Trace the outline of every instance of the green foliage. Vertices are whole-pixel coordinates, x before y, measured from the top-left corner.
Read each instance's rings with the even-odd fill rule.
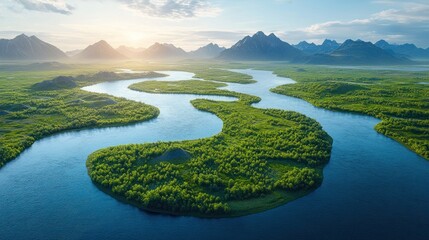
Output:
[[[193,94],[208,95],[229,96],[238,98],[241,101],[249,104],[259,102],[261,98],[232,91],[217,89],[226,86],[226,84],[216,82],[196,80],[186,80],[184,81],[174,81],[170,82],[166,81],[158,82],[160,81],[149,81],[133,84],[129,88],[134,90],[147,92],[150,93],[158,93]]]
[[[158,109],[148,105],[100,94],[90,93],[77,89],[59,89],[52,91],[44,91],[38,87],[36,91],[30,87],[35,84],[31,73],[27,73],[18,79],[8,79],[0,78],[0,87],[2,91],[0,98],[0,149],[0,167],[9,161],[15,158],[25,149],[32,145],[36,140],[61,131],[75,129],[133,123],[150,119],[156,117],[159,113]],[[75,78],[79,85],[83,86],[106,80],[111,80],[112,75],[101,73],[91,75],[81,75]],[[138,77],[164,76],[154,73],[147,73]],[[113,75],[128,79],[136,75],[129,76],[124,74],[122,75]],[[49,87],[45,90],[51,90],[56,89]],[[72,78],[64,78],[68,81]]]
[[[287,172],[275,183],[275,186],[287,190],[291,190],[310,189],[317,185],[321,183],[322,178],[320,174],[315,170],[310,168],[306,168],[298,169],[300,168],[295,168]]]
[[[88,171],[92,180],[104,190],[115,196],[149,211],[206,217],[237,216],[265,210],[285,203],[298,197],[297,192],[304,194],[316,188],[321,183],[321,167],[329,160],[332,140],[317,122],[298,113],[271,109],[259,109],[251,107],[249,101],[221,102],[200,99],[192,101],[193,106],[200,110],[213,113],[223,120],[224,124],[222,132],[214,137],[190,141],[174,142],[161,142],[148,144],[113,147],[97,151],[89,156],[87,163]],[[180,82],[148,82],[134,85],[133,88],[147,91],[196,93],[201,94],[219,94],[247,99],[252,96],[215,89],[223,84],[198,81]],[[190,155],[190,159],[179,161],[171,160],[159,157],[178,149]],[[244,200],[246,204],[236,203]]]
[[[243,74],[233,72],[226,70],[211,68],[206,68],[202,69],[200,68],[196,68],[193,72],[196,74],[195,77],[207,80],[222,82],[236,83],[247,84],[256,82],[253,80],[251,76]]]
[[[51,90],[68,89],[77,87],[77,83],[76,83],[74,78],[69,76],[68,77],[64,76],[60,76],[51,80],[47,80],[39,83],[34,84],[32,87],[33,90]]]
[[[280,86],[272,90],[273,92],[302,98],[317,106],[333,110],[342,111],[347,111],[367,114],[382,119],[382,122],[377,125],[375,129],[379,132],[396,140],[402,143],[425,158],[429,159],[429,87],[420,84],[410,83],[388,83],[380,82],[376,84],[343,83],[327,81],[329,82],[307,82],[290,85]]]

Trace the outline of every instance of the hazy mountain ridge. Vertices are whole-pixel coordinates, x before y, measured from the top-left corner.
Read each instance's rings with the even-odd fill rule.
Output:
[[[70,57],[72,57],[82,52],[84,50],[80,49],[75,49],[77,50],[66,51],[65,54]]]
[[[342,45],[332,52],[328,54],[317,54],[298,59],[295,62],[311,64],[343,65],[384,65],[409,64],[413,62],[408,59],[403,57],[398,57],[391,53],[380,48],[376,46],[370,42],[366,42],[359,40],[354,41],[349,39],[345,41]]]
[[[74,56],[74,58],[82,60],[117,60],[126,59],[126,57],[117,51],[109,44],[106,41],[102,40],[92,45],[91,45],[86,48],[81,52]]]
[[[281,40],[275,35],[272,33],[268,36],[264,33],[260,31],[251,37],[247,36],[238,42],[230,48],[222,52],[219,57],[220,59],[237,60],[274,60],[276,61],[291,60],[298,57],[301,57],[305,54],[301,51],[293,47],[289,44]]]
[[[189,56],[187,52],[182,49],[177,47],[172,44],[164,43],[163,44],[159,43],[155,43],[147,49],[138,55],[139,58],[148,59],[183,59],[188,57]]]
[[[202,58],[206,59],[215,58],[219,56],[226,48],[225,47],[221,47],[217,44],[211,43],[207,45],[199,48],[197,50],[189,52],[190,57],[195,58]]]
[[[375,45],[385,50],[389,50],[395,54],[399,55],[400,56],[404,56],[412,58],[429,58],[429,48],[425,49],[421,48],[419,48],[413,44],[409,44],[409,43],[399,45],[395,44],[391,44],[384,40],[381,40],[377,42],[376,41]]]
[[[121,54],[129,58],[133,58],[137,57],[140,53],[146,50],[145,48],[138,48],[130,47],[122,45],[123,46],[119,46],[121,47],[116,48],[116,52],[117,51]]]
[[[33,36],[29,37],[23,34],[11,39],[0,39],[0,59],[7,60],[53,60],[68,59],[67,55],[72,56],[71,60],[123,60],[128,58],[146,60],[214,59],[259,61],[263,60],[272,61],[292,61],[297,63],[354,65],[367,64],[385,65],[390,64],[406,64],[411,62],[408,58],[429,58],[429,49],[418,48],[413,44],[407,44],[397,45],[381,40],[374,44],[370,42],[348,40],[341,44],[333,40],[327,39],[320,45],[303,41],[293,46],[281,40],[274,34],[267,35],[261,31],[251,36],[246,36],[231,47],[227,49],[214,43],[201,47],[196,50],[188,52],[172,44],[164,43],[156,43],[146,49],[121,46],[115,49],[109,44],[103,40],[89,46],[83,50],[76,50],[65,53],[56,47]]]
[[[321,45],[317,45],[314,43],[308,43],[307,41],[303,41],[298,44],[292,46],[300,50],[309,55],[321,53],[330,53],[338,48],[341,44],[338,43],[334,40],[325,39],[323,43]]]
[[[41,40],[35,36],[28,37],[26,34],[22,34],[17,36],[13,39],[0,39],[0,59],[17,60],[53,60],[66,59],[67,55],[62,51],[56,47],[52,45]]]

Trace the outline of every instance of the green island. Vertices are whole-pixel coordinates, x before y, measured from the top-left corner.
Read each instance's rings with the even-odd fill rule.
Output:
[[[374,128],[380,133],[394,139],[425,158],[429,160],[429,86],[421,83],[429,79],[428,71],[416,72],[411,72],[380,70],[337,69],[318,67],[289,66],[281,69],[273,69],[278,75],[291,77],[299,82],[297,84],[285,85],[274,88],[272,92],[301,98],[319,107],[337,111],[343,111],[366,114],[383,120]]]
[[[120,98],[87,92],[79,89],[81,87],[105,81],[127,79],[157,77],[161,77],[166,75],[152,72],[133,74],[126,74],[102,71],[97,72],[92,69],[86,69],[86,74],[77,74],[77,70],[53,71],[3,72],[0,77],[0,167],[17,157],[20,153],[30,146],[37,140],[49,135],[67,130],[130,124],[154,118],[159,114],[158,108]],[[59,73],[74,75],[56,77]]]
[[[250,76],[216,68],[211,70],[206,63],[193,65],[183,64],[148,64],[141,69],[142,64],[134,62],[122,63],[118,65],[104,64],[91,64],[87,65],[71,64],[62,64],[55,62],[49,63],[21,64],[11,63],[0,69],[0,168],[10,161],[14,159],[37,140],[47,136],[69,130],[88,128],[114,126],[135,123],[155,118],[159,113],[158,109],[148,105],[106,95],[87,92],[79,88],[107,81],[162,77],[166,75],[152,71],[161,70],[195,71],[197,77],[202,77],[219,81],[239,83],[254,83]],[[112,70],[124,68],[131,68],[144,71],[140,73],[117,73]],[[248,101],[253,101],[255,97],[249,97]]]
[[[249,104],[258,102],[260,98],[216,89],[224,84],[202,81],[158,82],[150,81],[131,85],[132,89],[148,92],[211,94],[217,95],[236,96],[240,100],[233,102],[223,102],[200,99],[192,101],[193,106],[199,110],[213,113],[223,120],[224,124],[222,132],[210,138],[178,142],[162,142],[146,144],[118,146],[100,150],[90,155],[87,161],[88,174],[99,188],[116,198],[148,211],[176,215],[188,215],[211,218],[240,216],[262,211],[276,207],[303,196],[317,188],[322,183],[323,167],[329,160],[333,141],[317,122],[299,113],[272,109],[256,109]]]
[[[198,78],[206,80],[222,82],[233,83],[249,84],[254,83],[257,81],[253,80],[251,76],[230,71],[217,68],[206,68],[201,69],[201,67],[195,67],[191,68],[187,67],[188,71],[191,72],[195,73],[195,78]]]
[[[218,88],[227,86],[227,84],[223,83],[209,81],[197,80],[185,80],[181,81],[166,82],[152,81],[147,81],[129,86],[130,89],[150,93],[178,94],[188,94],[203,95],[226,96],[235,97],[239,99],[239,100],[244,103],[250,104],[261,101],[259,97],[226,90],[218,89]]]

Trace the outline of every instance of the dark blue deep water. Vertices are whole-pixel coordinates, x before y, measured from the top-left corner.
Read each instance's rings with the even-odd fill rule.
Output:
[[[321,187],[306,197],[269,211],[244,217],[228,219],[201,219],[190,217],[178,217],[150,214],[119,202],[100,191],[92,184],[86,172],[85,162],[88,155],[97,149],[120,144],[203,138],[221,132],[222,122],[213,115],[195,110],[188,102],[198,96],[188,95],[169,95],[140,93],[127,89],[127,85],[144,80],[109,82],[85,88],[85,90],[109,94],[147,103],[159,107],[162,112],[158,119],[130,126],[76,131],[54,135],[38,141],[16,159],[0,170],[0,240],[39,239],[206,239],[389,239],[429,240],[429,162],[392,140],[375,132],[372,128],[378,123],[377,119],[359,115],[327,111],[313,106],[305,101],[269,92],[269,88],[294,81],[277,77],[270,72],[250,70],[239,70],[253,76],[259,83],[247,85],[230,84],[228,89],[260,96],[263,100],[255,106],[263,108],[277,108],[300,112],[319,121],[334,140],[331,162],[324,169],[324,181]],[[179,80],[190,79],[193,74],[180,72],[168,72],[171,76],[161,80]],[[212,99],[230,101],[234,99],[222,97],[208,97]]]

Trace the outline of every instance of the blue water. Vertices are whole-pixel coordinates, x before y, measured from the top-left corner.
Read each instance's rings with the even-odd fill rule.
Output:
[[[117,201],[97,189],[91,182],[86,172],[85,162],[88,155],[98,149],[119,144],[202,138],[219,133],[223,123],[213,115],[195,110],[190,104],[190,100],[202,96],[152,94],[140,93],[127,89],[127,85],[144,80],[123,81],[104,83],[85,88],[85,90],[119,96],[157,106],[162,111],[158,119],[130,126],[76,131],[56,135],[38,141],[16,159],[0,170],[0,239],[197,239],[402,239],[429,239],[429,162],[392,140],[377,133],[372,129],[379,120],[369,117],[328,111],[314,107],[306,102],[298,99],[271,93],[269,89],[280,84],[293,83],[290,79],[276,77],[270,71],[238,70],[253,76],[259,83],[247,85],[230,84],[228,89],[260,96],[263,100],[254,106],[264,108],[268,107],[298,111],[318,120],[334,140],[331,162],[324,169],[325,178],[322,186],[310,195],[275,209],[244,217],[228,219],[202,219],[190,217],[174,217],[147,213]],[[168,72],[170,76],[159,80],[179,80],[190,79],[193,74],[180,72]],[[234,99],[222,97],[207,97],[213,99],[230,101]]]

